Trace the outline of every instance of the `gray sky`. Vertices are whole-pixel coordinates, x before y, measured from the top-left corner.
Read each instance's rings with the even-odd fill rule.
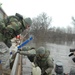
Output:
[[[24,16],[34,18],[32,17],[36,17],[43,12],[45,12],[48,16],[52,17],[52,25],[55,26],[65,27],[69,25],[71,25],[72,20],[71,19],[72,16],[75,16],[75,0],[0,0],[1,4],[2,2],[2,7],[5,11],[7,14],[8,15],[14,15],[16,12],[19,13]]]

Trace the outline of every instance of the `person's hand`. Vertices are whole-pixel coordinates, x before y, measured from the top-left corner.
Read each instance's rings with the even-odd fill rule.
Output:
[[[19,50],[15,53],[20,53],[20,50]]]
[[[32,49],[36,49],[33,47],[29,48]]]
[[[18,49],[18,51],[21,51],[21,49]]]

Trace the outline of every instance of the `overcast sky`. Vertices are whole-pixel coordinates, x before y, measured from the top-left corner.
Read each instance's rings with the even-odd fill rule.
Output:
[[[19,13],[24,16],[34,18],[32,17],[36,17],[43,12],[45,12],[48,16],[52,17],[52,25],[55,26],[65,27],[69,25],[71,25],[72,20],[71,19],[72,16],[75,16],[75,0],[0,0],[1,4],[2,2],[2,7],[4,11],[5,11],[7,15],[14,15],[16,12]]]

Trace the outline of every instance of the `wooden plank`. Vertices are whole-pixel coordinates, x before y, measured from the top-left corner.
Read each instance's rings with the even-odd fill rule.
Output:
[[[22,56],[20,54],[20,59],[18,60],[20,60],[18,64],[18,70],[17,75],[21,75],[22,65]]]
[[[12,70],[10,75],[17,75],[18,70],[18,66],[19,58],[20,54],[18,53],[17,53],[14,63]]]

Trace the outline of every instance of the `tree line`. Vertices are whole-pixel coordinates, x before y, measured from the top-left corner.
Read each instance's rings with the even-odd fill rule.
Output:
[[[75,26],[75,20],[73,16],[72,18],[72,22],[73,28],[69,26],[67,28],[53,27],[51,25],[52,21],[52,17],[47,16],[47,14],[46,13],[42,13],[36,17],[31,20],[33,21],[32,24],[30,34],[34,36],[34,41],[35,43],[41,45],[39,44],[52,43],[63,44],[67,43],[65,44],[70,44],[74,42],[75,40],[75,32],[74,34],[75,30],[74,32]]]

